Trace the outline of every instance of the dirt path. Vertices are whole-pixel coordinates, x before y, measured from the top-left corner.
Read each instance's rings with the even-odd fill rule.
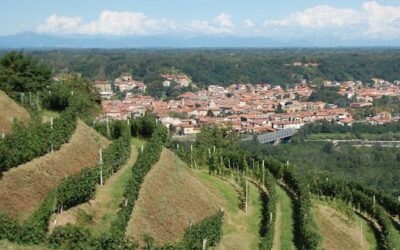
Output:
[[[291,199],[284,189],[278,185],[276,186],[277,196],[277,202],[275,218],[275,228],[273,246],[273,250],[281,250],[279,249],[290,250],[295,249],[294,242],[294,233],[293,210],[293,204]]]
[[[281,209],[280,204],[281,203],[277,202],[276,207],[276,214],[274,228],[274,237],[272,250],[280,250],[281,245],[280,247],[281,229]]]
[[[55,214],[52,216],[49,228],[49,233],[53,230],[55,226],[61,226],[68,223],[81,225],[89,228],[95,233],[105,232],[109,227],[119,208],[119,205],[123,198],[123,193],[124,187],[130,175],[131,169],[135,162],[137,157],[137,151],[136,147],[132,146],[131,155],[126,164],[116,173],[109,178],[103,186],[97,186],[95,199],[68,210],[60,214]]]

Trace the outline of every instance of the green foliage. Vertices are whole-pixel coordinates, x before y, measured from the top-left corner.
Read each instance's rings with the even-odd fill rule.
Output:
[[[76,113],[71,109],[67,109],[62,113],[60,117],[54,119],[53,129],[51,129],[50,123],[42,124],[40,118],[36,116],[31,121],[26,124],[21,122],[14,123],[12,133],[7,135],[4,139],[0,140],[0,173],[6,171],[11,168],[16,167],[33,159],[41,156],[51,151],[52,144],[53,146],[53,151],[59,149],[63,143],[66,143],[72,135],[76,127]]]
[[[272,249],[274,236],[275,231],[274,230],[276,211],[277,196],[276,191],[276,184],[275,180],[269,170],[260,168],[261,169],[255,173],[255,179],[259,182],[261,186],[265,187],[268,193],[263,192],[261,193],[262,207],[262,215],[260,231],[261,238],[260,249],[266,250],[268,249]],[[272,214],[272,221],[271,218],[271,212]]]
[[[45,200],[37,210],[25,221],[21,223],[14,219],[6,215],[0,214],[0,239],[5,239],[14,242],[28,244],[36,244],[45,242],[46,235],[48,228],[48,224],[51,216],[54,211],[55,203],[55,196],[54,192],[50,192]]]
[[[121,240],[124,238],[126,227],[128,223],[136,201],[138,197],[141,185],[143,182],[146,175],[150,170],[153,165],[158,161],[160,157],[163,144],[166,142],[168,136],[166,128],[161,125],[157,125],[149,141],[146,145],[143,152],[139,153],[138,159],[132,169],[132,175],[126,187],[124,196],[127,201],[127,204],[121,204],[121,208],[118,212],[116,220],[112,223],[111,228],[111,235],[116,239]]]
[[[150,113],[146,113],[145,116],[141,117],[131,120],[131,132],[133,136],[147,138],[147,139],[151,137],[154,131],[157,126],[156,116],[154,114]]]
[[[347,98],[338,94],[338,90],[340,90],[336,87],[324,87],[322,86],[315,91],[311,94],[308,100],[313,102],[320,101],[325,102],[331,104],[335,104],[339,106],[340,107],[345,107],[349,106],[349,102]]]
[[[400,246],[400,242],[396,230],[393,225],[384,208],[382,207],[391,207],[393,203],[382,200],[380,202],[383,206],[374,203],[373,198],[369,196],[359,189],[367,190],[367,187],[358,187],[353,183],[349,183],[342,181],[331,180],[318,178],[313,178],[311,189],[315,194],[339,198],[359,209],[375,219],[381,229],[381,234],[383,237],[383,244],[381,247],[384,249],[395,249]]]
[[[34,59],[30,56],[26,56],[24,53],[20,52],[13,51],[0,58],[0,89],[4,90],[8,94],[12,96],[16,92],[33,92],[42,91],[46,89],[50,82],[51,72],[45,65],[40,63]]]
[[[123,72],[132,72],[136,78],[144,80],[148,85],[159,84],[159,74],[174,68],[191,76],[193,82],[201,86],[216,84],[227,86],[234,83],[256,83],[289,84],[297,83],[301,78],[318,83],[321,79],[336,81],[359,80],[370,82],[373,77],[381,78],[393,81],[398,79],[398,74],[400,67],[400,53],[398,49],[269,49],[201,49],[169,50],[150,49],[146,50],[56,50],[35,52],[29,52],[39,58],[57,72],[63,71],[67,66],[69,71],[80,72],[86,77],[97,80],[99,76],[99,69],[105,69],[105,77],[110,80],[120,76]],[[299,60],[306,62],[317,62],[321,64],[319,68],[299,67],[287,65]]]
[[[215,247],[221,239],[222,231],[222,225],[224,212],[221,211],[214,215],[205,219],[201,222],[193,226],[186,231],[183,241],[179,244],[179,248],[184,249],[202,249],[204,239],[207,239],[206,247]]]
[[[49,110],[61,111],[66,109],[68,107],[72,107],[78,112],[79,116],[85,118],[90,117],[97,112],[99,108],[97,104],[100,100],[99,94],[94,88],[90,81],[81,77],[77,75],[72,74],[65,80],[61,82],[56,83],[52,83],[47,90],[42,93],[42,103],[43,107]]]
[[[115,125],[119,127],[120,131],[120,137],[113,142],[104,152],[103,157],[103,166],[98,165],[94,168],[82,170],[79,174],[68,177],[57,187],[57,207],[60,209],[66,209],[88,201],[95,195],[96,187],[100,180],[100,169],[102,169],[102,173],[103,181],[105,181],[125,163],[129,157],[131,149],[130,137],[131,139],[129,128],[117,122]],[[115,127],[113,130],[117,130]]]

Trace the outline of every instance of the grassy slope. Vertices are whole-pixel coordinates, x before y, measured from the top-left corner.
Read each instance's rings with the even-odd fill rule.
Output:
[[[127,228],[126,236],[142,243],[144,235],[148,234],[152,236],[157,243],[161,244],[177,242],[182,239],[186,229],[188,228],[191,222],[195,224],[203,219],[216,213],[220,208],[216,196],[209,191],[207,187],[203,184],[192,174],[188,168],[177,156],[167,149],[163,149],[160,160],[151,170],[146,176],[139,193],[139,197],[135,205],[132,216]]]
[[[37,158],[30,162],[12,169],[5,173],[2,179],[0,179],[0,211],[14,217],[25,218],[29,216],[40,204],[47,196],[48,192],[54,188],[64,179],[66,175],[72,175],[80,172],[83,168],[92,167],[98,162],[98,150],[100,146],[104,148],[110,143],[91,128],[79,120],[76,130],[69,143],[64,144],[60,149],[53,153]]]
[[[259,230],[261,218],[261,206],[260,195],[256,187],[250,183],[249,188],[249,209],[247,214],[243,211],[239,209],[239,204],[238,195],[233,185],[217,177],[211,176],[206,172],[202,171],[196,171],[197,176],[208,186],[213,193],[219,197],[221,204],[225,211],[223,226],[223,235],[217,249],[258,249],[258,245],[260,241],[259,234]]]
[[[273,247],[274,250],[285,249],[295,249],[294,243],[293,226],[293,204],[290,198],[287,194],[281,187],[277,186],[276,191],[277,189],[277,205],[275,223],[275,231]]]
[[[377,249],[377,244],[373,230],[364,219],[356,215],[352,215],[353,218],[348,217],[342,212],[334,208],[335,204],[316,200],[312,209],[312,212],[318,227],[321,236],[324,249],[339,249],[344,250],[349,249]],[[363,231],[361,235],[361,223]]]
[[[48,250],[50,249],[43,246],[38,246],[36,245],[32,246],[24,245],[20,245],[16,243],[14,243],[4,240],[0,240],[0,249],[5,250]]]
[[[21,107],[9,97],[2,91],[0,91],[0,134],[3,133],[7,133],[11,131],[11,127],[13,119],[16,118],[14,119],[24,120],[29,119],[29,114],[25,109]]]
[[[137,157],[137,148],[141,146],[144,142],[134,138],[131,143],[136,147],[132,147],[131,155],[127,163],[116,173],[109,178],[103,186],[98,186],[96,192],[95,199],[63,212],[62,214],[52,215],[50,226],[50,231],[52,231],[56,225],[58,226],[68,224],[66,223],[78,224],[87,228],[97,235],[99,235],[103,232],[107,232],[119,209],[119,205],[123,199],[123,195],[125,187],[131,175],[132,169]]]

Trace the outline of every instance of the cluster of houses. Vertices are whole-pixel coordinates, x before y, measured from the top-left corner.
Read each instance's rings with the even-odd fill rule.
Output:
[[[161,74],[161,77],[165,79],[164,80],[162,83],[163,87],[170,87],[172,83],[176,84],[177,87],[187,87],[191,85],[192,83],[192,79],[191,81],[190,77],[185,74],[173,74],[169,73],[171,74]]]
[[[104,99],[111,99],[116,92],[116,91],[125,92],[128,96],[132,96],[132,92],[141,93],[146,92],[147,86],[143,81],[135,80],[133,79],[131,74],[127,73],[123,73],[121,76],[116,79],[113,84],[108,81],[96,81],[92,84],[99,90],[100,96]],[[159,75],[165,80],[162,83],[163,87],[169,87],[173,85],[177,88],[187,87],[192,85],[192,81],[188,75],[184,74],[163,74]]]
[[[202,125],[209,124],[216,124],[222,126],[229,126],[242,133],[250,133],[265,132],[291,128],[298,129],[305,124],[321,120],[334,121],[340,124],[352,124],[354,118],[345,108],[339,108],[335,105],[322,102],[301,101],[307,100],[314,90],[311,86],[304,82],[286,90],[279,86],[272,86],[268,84],[234,84],[226,88],[216,85],[210,85],[207,90],[200,90],[196,92],[185,92],[176,100],[165,101],[141,94],[137,95],[127,95],[123,100],[109,100],[112,94],[111,83],[98,81],[95,83],[104,99],[102,105],[105,116],[114,119],[125,119],[133,117],[143,116],[147,111],[155,114],[159,121],[177,133],[188,134],[198,133]],[[384,96],[393,96],[400,97],[400,82],[391,83],[380,79],[373,79],[374,84],[366,86],[360,81],[333,82],[329,81],[324,82],[325,87],[334,86],[339,87],[339,94],[351,101],[351,107],[355,108],[372,106],[373,101]],[[136,88],[141,92],[145,92],[147,86],[142,82],[133,80],[131,75],[125,74],[115,80],[114,87],[122,91]],[[163,86],[168,88],[173,82],[176,87],[185,87],[192,84],[190,77],[184,74],[161,74],[164,79]],[[393,120],[390,113],[382,112],[373,117],[366,118],[372,124],[383,124]],[[308,67],[319,67],[315,64],[309,63]]]
[[[102,102],[104,114],[108,117],[115,119],[125,119],[144,115],[148,111],[154,113],[162,123],[179,133],[188,134],[199,132],[201,126],[205,124],[217,124],[223,126],[231,126],[240,133],[248,132],[252,133],[273,131],[279,129],[293,128],[297,129],[307,123],[323,119],[347,124],[352,122],[352,116],[344,109],[334,108],[328,108],[325,102],[301,102],[295,100],[296,96],[309,97],[313,91],[306,85],[299,85],[292,89],[284,90],[280,86],[272,87],[268,84],[259,84],[255,85],[245,84],[235,84],[226,88],[214,85],[209,86],[207,90],[202,90],[195,93],[188,92],[179,96],[179,100],[164,101],[141,95],[126,97],[122,100],[106,100]]]

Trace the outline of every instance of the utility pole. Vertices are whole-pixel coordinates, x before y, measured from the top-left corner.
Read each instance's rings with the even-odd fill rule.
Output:
[[[102,187],[103,183],[103,160],[102,153],[102,149],[99,150],[99,154],[100,160],[99,158],[100,172],[100,184]]]

